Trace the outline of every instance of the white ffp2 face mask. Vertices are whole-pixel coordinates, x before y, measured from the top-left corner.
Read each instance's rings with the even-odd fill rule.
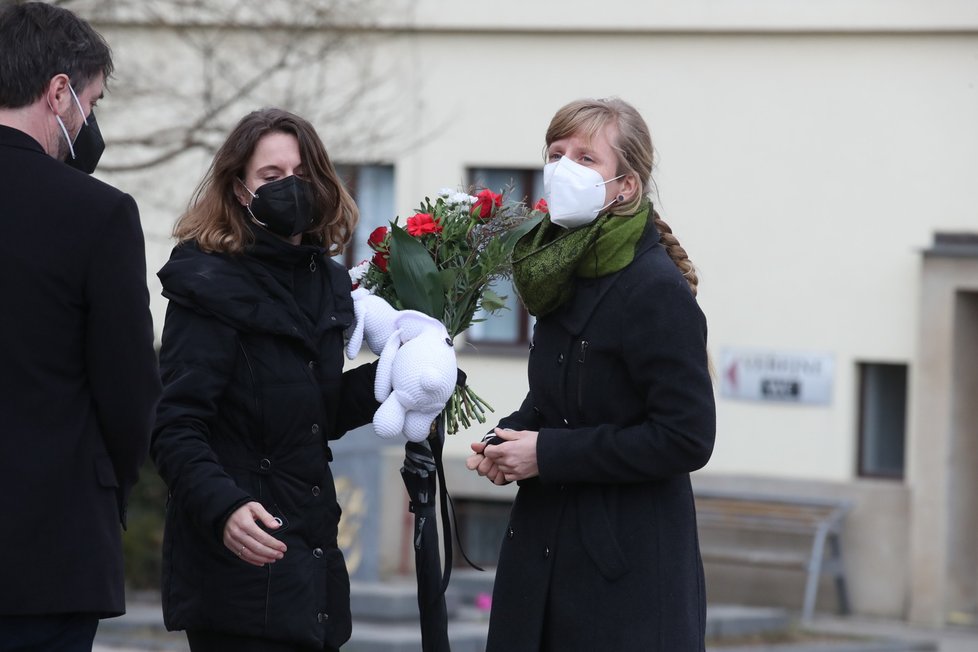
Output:
[[[605,204],[605,185],[626,175],[620,175],[606,181],[596,170],[579,164],[564,156],[559,160],[545,165],[543,170],[544,190],[550,215],[551,222],[565,228],[571,229],[590,223],[606,208],[616,201]]]

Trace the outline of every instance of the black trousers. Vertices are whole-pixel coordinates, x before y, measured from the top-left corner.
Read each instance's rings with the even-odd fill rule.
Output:
[[[55,615],[0,615],[0,652],[34,652],[41,650],[48,652],[91,652],[98,624],[98,617],[91,614],[59,614]]]
[[[255,637],[235,635],[203,630],[188,630],[186,634],[192,652],[225,652],[229,651],[240,652],[339,652],[338,648],[325,647],[321,649],[306,647],[290,643]]]

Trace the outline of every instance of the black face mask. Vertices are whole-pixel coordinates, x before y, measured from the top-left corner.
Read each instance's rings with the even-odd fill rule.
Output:
[[[87,118],[87,122],[83,122],[82,126],[73,144],[74,158],[69,154],[65,162],[71,167],[78,169],[88,174],[93,174],[105,148],[105,144],[99,128],[93,110]]]
[[[248,209],[252,217],[257,223],[273,233],[283,237],[289,237],[301,234],[309,230],[313,225],[313,208],[311,199],[312,193],[309,183],[293,175],[261,186],[252,194],[253,199]]]

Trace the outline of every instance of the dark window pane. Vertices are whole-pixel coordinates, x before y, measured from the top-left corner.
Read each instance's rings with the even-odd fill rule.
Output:
[[[494,567],[497,563],[500,544],[508,526],[511,503],[507,502],[469,499],[455,499],[456,525],[464,552],[473,563],[483,567]],[[461,554],[455,554],[454,558],[456,566],[468,566]]]
[[[860,364],[860,400],[859,475],[864,476],[881,476],[902,478],[904,473],[907,390],[907,366],[899,364],[867,364]]]

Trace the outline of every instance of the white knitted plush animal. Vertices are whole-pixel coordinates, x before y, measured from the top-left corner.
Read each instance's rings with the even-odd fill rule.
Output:
[[[375,381],[375,398],[382,403],[376,412],[373,421],[376,433],[383,438],[393,438],[402,433],[409,441],[422,441],[429,435],[430,427],[436,416],[443,410],[453,391],[457,380],[457,366],[453,344],[443,324],[427,315],[413,311],[401,311],[396,321],[398,330],[392,334],[380,357]]]
[[[445,327],[438,321],[419,312],[410,310],[396,311],[384,300],[361,288],[353,292],[355,316],[345,354],[351,359],[356,356],[365,340],[371,351],[380,356],[374,387],[375,397],[382,404],[375,414],[373,422],[375,431],[380,437],[393,438],[401,434],[411,441],[422,441],[428,436],[431,423],[444,408],[454,388],[458,376],[454,349]]]
[[[349,360],[355,358],[360,349],[365,338],[369,349],[376,355],[380,355],[391,334],[396,330],[395,321],[400,313],[392,307],[383,299],[372,294],[364,288],[358,288],[351,293],[354,300],[354,322],[349,331],[350,335],[346,348],[346,354]]]

